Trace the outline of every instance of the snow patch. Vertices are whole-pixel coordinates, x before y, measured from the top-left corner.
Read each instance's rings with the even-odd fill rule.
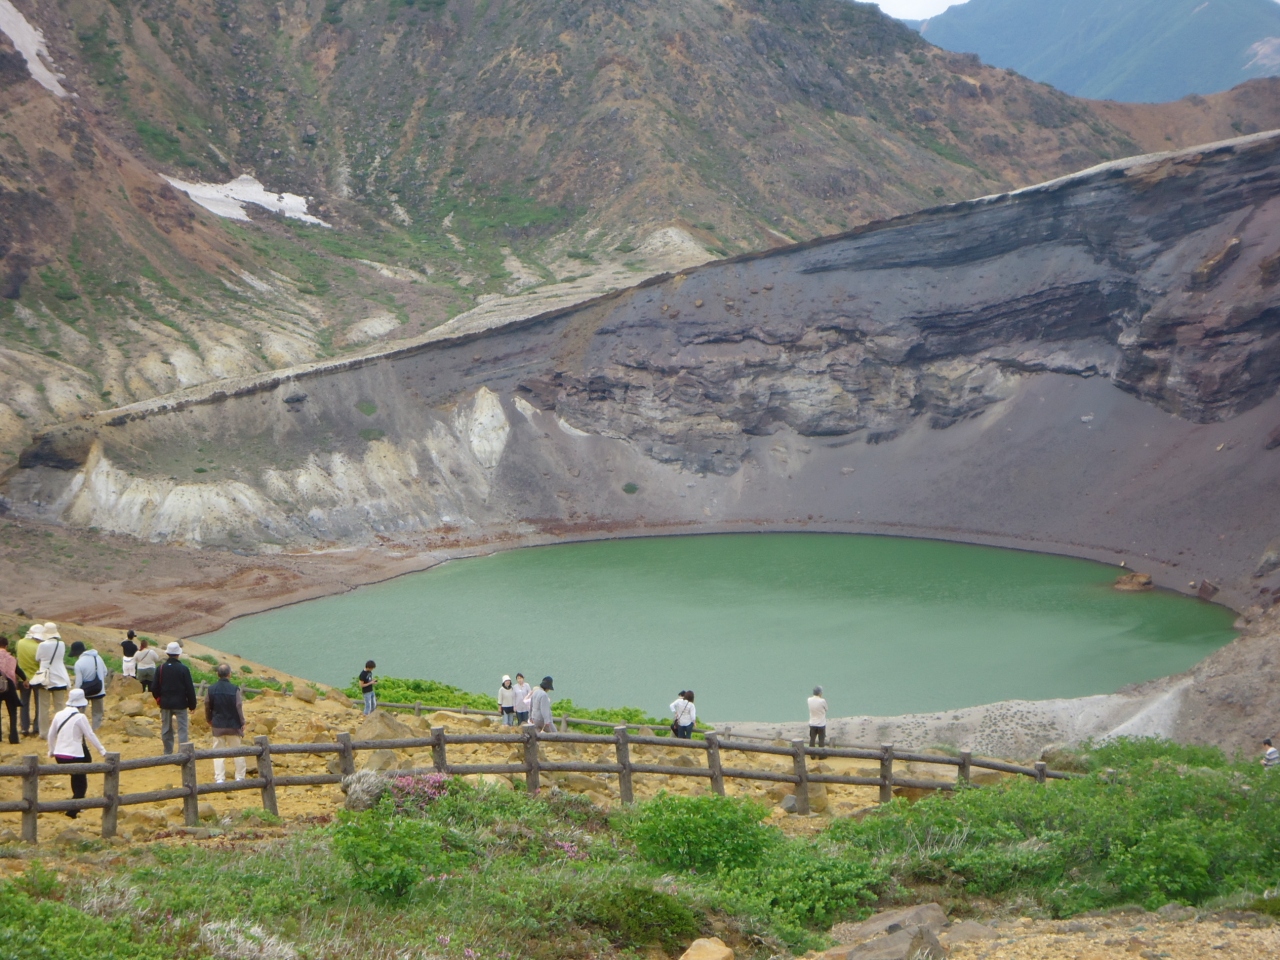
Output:
[[[221,217],[245,221],[250,219],[245,209],[245,204],[254,204],[270,211],[308,223],[329,227],[328,223],[307,213],[307,201],[304,197],[288,193],[270,193],[254,177],[243,175],[223,184],[193,183],[166,176],[166,180],[174,187],[186,193],[192,201]],[[2,5],[7,0],[0,0]]]
[[[11,41],[24,58],[31,76],[46,89],[59,97],[69,97],[68,91],[58,82],[66,76],[57,72],[47,49],[43,33],[28,22],[9,0],[0,0],[0,29]]]

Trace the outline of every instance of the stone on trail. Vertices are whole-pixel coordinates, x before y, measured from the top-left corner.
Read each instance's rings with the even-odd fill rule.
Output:
[[[972,920],[962,920],[943,931],[939,938],[945,946],[949,947],[959,943],[999,938],[1000,934],[991,928]]]
[[[149,704],[145,698],[139,697],[120,700],[115,706],[115,713],[122,717],[138,717],[146,715],[150,707],[154,705],[154,700]]]
[[[306,703],[315,704],[317,697],[316,692],[309,686],[305,684],[296,684],[293,693],[294,698]]]
[[[944,960],[948,952],[932,931],[922,926],[913,926],[858,944],[846,944],[830,949],[821,955],[827,960]]]
[[[0,844],[17,843],[20,841],[19,835],[14,831],[10,829],[6,829],[0,832]]]
[[[696,939],[681,956],[679,960],[734,960],[734,952],[720,939],[716,937]]]
[[[218,815],[216,809],[212,803],[205,801],[201,801],[198,805],[198,819],[217,819]]]
[[[124,736],[144,738],[159,736],[159,725],[154,719],[144,717],[130,718],[124,722]]]
[[[936,933],[948,923],[945,912],[938,903],[928,903],[882,912],[860,923],[843,923],[835,925],[830,931],[831,935],[842,944],[857,944],[886,933],[893,933],[892,928],[904,929],[912,927],[924,927]]]
[[[411,728],[386,712],[380,710],[368,715],[353,736],[354,741],[372,741],[414,738],[415,734]]]
[[[790,814],[796,813],[797,807],[797,802],[794,794],[786,794],[782,799],[780,805],[781,809]]]
[[[379,749],[367,754],[361,767],[362,771],[371,771],[377,773],[395,771],[399,765],[399,757],[393,750]]]

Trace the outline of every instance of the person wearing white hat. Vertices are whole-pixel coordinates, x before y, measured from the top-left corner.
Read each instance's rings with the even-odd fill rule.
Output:
[[[67,700],[67,692],[71,683],[65,662],[66,646],[61,637],[56,623],[46,622],[43,626],[43,639],[37,648],[37,677],[42,678],[39,684],[31,677],[31,685],[38,688],[38,709],[40,734],[43,739],[48,736],[51,718],[65,707]]]
[[[73,689],[67,697],[66,706],[51,718],[48,740],[48,754],[59,764],[77,764],[90,762],[88,743],[92,744],[105,760],[105,750],[82,711],[89,703],[81,689]],[[83,799],[87,791],[87,774],[70,774],[72,799]],[[65,814],[72,819],[78,817],[78,811],[72,810]]]
[[[174,752],[175,728],[179,745],[189,741],[189,711],[196,709],[197,701],[194,683],[189,668],[179,660],[182,650],[180,644],[171,641],[166,648],[167,658],[158,668],[151,692],[161,712],[161,735],[164,755],[169,755]]]
[[[38,667],[37,652],[39,644],[43,639],[43,624],[33,624],[28,629],[27,633],[18,641],[15,653],[19,667],[23,674],[20,693],[20,710],[22,737],[34,736],[39,727],[38,716],[39,702],[36,689],[30,685],[29,679],[36,674]]]
[[[515,723],[515,705],[516,695],[509,675],[504,675],[499,689],[498,700],[502,716],[503,725],[510,726]]]

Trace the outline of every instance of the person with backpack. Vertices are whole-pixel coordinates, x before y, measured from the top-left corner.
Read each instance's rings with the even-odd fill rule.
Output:
[[[189,742],[189,711],[196,709],[197,701],[195,687],[189,668],[179,660],[183,648],[176,642],[170,642],[166,649],[167,659],[158,667],[154,681],[151,686],[151,693],[161,711],[161,735],[164,755],[174,754],[175,727],[179,744]]]
[[[87,763],[91,760],[87,743],[91,743],[105,760],[105,749],[82,712],[89,704],[82,689],[70,690],[65,707],[51,718],[48,739],[48,754],[59,764],[72,764]],[[72,799],[83,799],[87,791],[87,774],[70,774]],[[65,813],[70,818],[78,818],[78,811],[70,810]]]
[[[16,656],[19,669],[22,673],[20,695],[21,733],[23,737],[32,736],[39,727],[38,701],[37,690],[31,686],[29,679],[37,673],[38,663],[36,655],[39,644],[43,639],[43,624],[34,624],[29,627],[25,636],[18,640],[16,648]]]
[[[19,697],[18,692],[20,682],[26,678],[15,656],[9,652],[9,639],[5,636],[0,636],[0,702],[4,703],[7,709],[9,721],[9,744],[20,744],[18,725]]]
[[[88,648],[80,641],[74,641],[70,649],[71,655],[77,658],[74,667],[74,687],[82,690],[91,705],[91,726],[95,731],[101,726],[103,719],[103,706],[106,694],[106,686],[111,673],[105,662],[96,649]]]
[[[211,728],[214,749],[240,747],[246,722],[241,688],[230,680],[233,671],[228,663],[220,663],[217,668],[218,681],[208,688],[205,704],[205,717]],[[214,758],[213,763],[215,783],[225,783],[225,758]],[[240,781],[246,779],[246,757],[238,756],[234,758],[235,768],[235,780]]]
[[[680,691],[677,699],[669,706],[674,716],[671,727],[674,737],[682,739],[691,739],[696,720],[696,708],[694,702],[694,692],[690,690]]]
[[[37,688],[39,727],[41,738],[47,738],[50,729],[49,725],[54,714],[62,711],[66,704],[71,681],[65,664],[66,646],[61,637],[56,623],[46,622],[43,626],[43,639],[36,649],[37,669],[35,675],[30,677],[31,686]]]

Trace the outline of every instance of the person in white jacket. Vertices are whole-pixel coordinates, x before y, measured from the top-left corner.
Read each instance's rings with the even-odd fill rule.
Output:
[[[66,706],[51,718],[48,736],[48,754],[59,764],[74,764],[90,762],[89,742],[105,760],[105,750],[82,711],[89,703],[83,691],[77,688],[71,691],[67,698]],[[87,774],[70,774],[72,799],[83,799],[87,791]],[[71,810],[65,814],[70,818],[76,818],[79,811]]]
[[[813,689],[813,695],[807,699],[809,714],[809,746],[825,747],[828,704],[823,695],[823,688],[816,685]]]
[[[690,690],[680,691],[677,699],[669,706],[674,715],[673,730],[675,737],[683,739],[691,739],[696,720],[696,708],[694,702],[694,692]]]
[[[509,675],[504,674],[497,698],[501,712],[503,725],[510,726],[515,724],[515,707],[516,695]]]
[[[528,721],[531,708],[532,687],[527,682],[523,674],[517,673],[513,688],[515,695],[515,712],[517,725],[522,725]]]
[[[71,684],[65,662],[66,646],[61,637],[56,623],[48,622],[43,625],[43,640],[36,649],[37,671],[47,669],[48,680],[37,688],[37,697],[39,721],[39,730],[41,737],[47,737],[50,729],[49,722],[53,715],[64,708],[67,702],[67,691]]]

